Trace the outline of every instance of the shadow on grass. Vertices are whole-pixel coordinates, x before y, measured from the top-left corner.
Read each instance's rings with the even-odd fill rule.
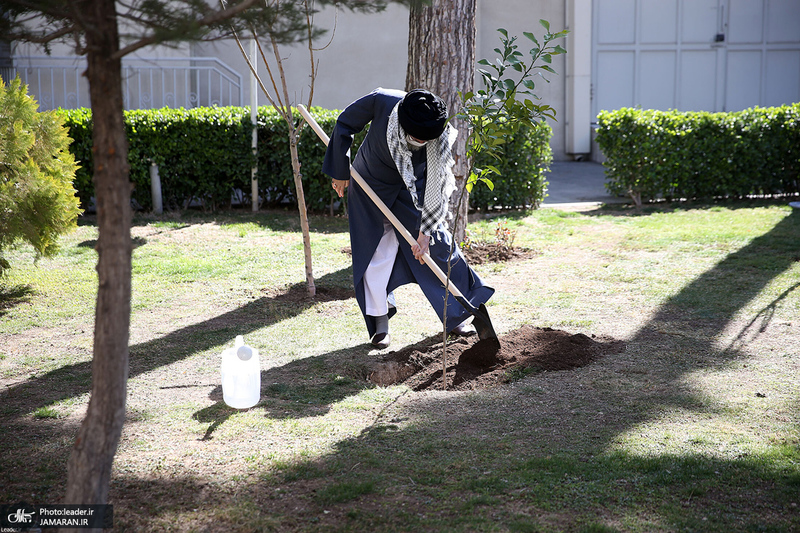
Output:
[[[193,224],[202,224],[213,223],[220,226],[239,225],[250,223],[269,230],[279,232],[299,232],[301,228],[297,208],[288,209],[262,209],[255,213],[244,209],[220,210],[214,213],[186,210],[178,212],[169,212],[162,215],[138,214],[132,219],[132,227],[164,223],[178,229]],[[323,234],[344,233],[349,231],[347,218],[339,216],[310,215],[308,220],[311,232]],[[82,225],[96,225],[96,216],[84,217]]]
[[[198,520],[213,523],[214,531],[233,530],[297,532],[314,531],[549,531],[612,532],[629,531],[777,532],[791,533],[798,524],[793,505],[800,482],[799,474],[757,458],[722,459],[700,454],[643,457],[620,451],[596,457],[583,456],[549,446],[545,434],[527,442],[542,451],[510,455],[504,442],[491,439],[482,453],[475,454],[472,442],[456,452],[445,438],[420,436],[420,430],[402,430],[390,425],[374,427],[357,438],[340,443],[333,455],[323,460],[288,463],[256,480],[242,480],[230,486],[210,485],[207,480],[189,475],[145,478],[134,475],[117,476],[112,484],[110,499],[115,511],[115,524],[122,531],[153,531],[153,524],[191,514]],[[635,524],[630,530],[620,524]]]
[[[65,374],[57,371],[28,381],[29,386],[8,387],[0,411],[0,425],[6,435],[16,436],[0,456],[0,501],[17,501],[34,489],[36,503],[57,503],[63,496],[63,482],[66,478],[66,465],[80,422],[77,418],[66,420],[56,418],[38,419],[27,415],[39,406],[88,391],[92,385],[90,369],[81,368],[77,370],[73,368],[71,374],[80,373],[83,381],[79,386],[74,380],[69,382],[71,388],[60,388],[57,382],[65,379]],[[264,417],[272,419],[299,419],[326,415],[334,404],[375,386],[364,379],[362,363],[375,348],[366,343],[360,345],[294,361],[282,366],[262,371],[261,400],[251,410],[262,412]],[[216,403],[192,413],[192,419],[208,425],[199,442],[213,441],[215,432],[232,416],[241,410],[230,407],[224,403],[221,386],[215,385],[209,393],[209,398]],[[164,390],[208,385],[165,385]],[[55,387],[63,392],[57,397],[44,387]],[[126,420],[126,425],[139,423],[135,416]],[[186,335],[185,327],[174,335]],[[162,360],[160,364],[168,364],[178,359],[173,358],[167,362]],[[146,370],[141,368],[136,373],[132,370],[131,375]]]
[[[783,292],[769,304],[759,311],[742,330],[741,330],[730,344],[728,350],[732,349],[744,342],[747,337],[754,337],[765,333],[772,323],[778,305],[800,288],[800,281],[783,291]]]
[[[7,312],[6,310],[28,302],[30,301],[30,296],[34,293],[34,289],[29,285],[20,285],[8,286],[0,285],[0,317],[4,316]]]
[[[301,283],[291,286],[286,292],[273,297],[262,297],[243,306],[200,323],[188,326],[147,342],[129,346],[129,378],[184,359],[195,353],[222,347],[231,339],[296,316],[320,301],[353,298],[353,291],[342,284],[349,282],[350,267],[323,276],[318,279],[318,298],[312,299],[305,294],[305,284]],[[44,406],[91,391],[91,360],[61,367],[46,373],[32,377],[18,384],[7,387],[4,392],[3,407],[0,413],[0,422],[10,416],[22,416]]]
[[[709,335],[707,349],[713,353],[713,336],[720,333],[742,308],[762,291],[772,279],[784,272],[800,259],[798,248],[798,237],[800,233],[800,213],[792,212],[775,225],[769,232],[754,239],[747,245],[727,256],[712,268],[701,275],[668,300],[657,312],[649,324],[642,328],[635,339],[651,336],[663,323],[675,323],[689,330],[695,327],[707,327]],[[798,283],[789,288],[763,311],[758,313],[754,320],[760,315],[771,316],[768,310],[795,290]]]
[[[97,239],[90,239],[81,242],[76,245],[80,248],[87,248],[96,249],[97,243]],[[140,237],[134,237],[131,239],[132,243],[132,248],[135,249],[147,244],[147,239]]]
[[[641,208],[637,208],[631,203],[610,203],[574,212],[586,216],[647,216],[657,213],[672,213],[678,211],[719,209],[735,210],[740,209],[750,209],[762,207],[786,206],[791,198],[755,198],[751,199],[721,199],[713,200],[663,201],[645,204]]]
[[[709,270],[667,301],[627,345],[641,360],[629,355],[626,367],[605,370],[607,375],[577,382],[567,373],[544,373],[487,394],[423,394],[413,404],[414,420],[405,422],[381,415],[357,437],[340,441],[328,456],[283,466],[276,475],[268,471],[259,479],[212,487],[190,476],[165,475],[158,479],[142,479],[133,473],[115,476],[111,496],[120,530],[148,530],[161,519],[199,510],[214,527],[245,530],[462,531],[492,530],[525,531],[622,531],[630,528],[649,531],[796,531],[800,526],[796,505],[800,476],[797,442],[775,442],[761,454],[720,452],[718,444],[700,435],[693,436],[694,453],[676,456],[659,451],[663,443],[650,441],[642,454],[612,450],[620,436],[659,419],[665,412],[678,411],[697,419],[724,408],[685,385],[686,375],[699,369],[720,367],[746,355],[734,348],[718,349],[716,339],[742,308],[796,262],[800,217],[793,213]],[[262,403],[269,416],[310,416],[368,385],[353,379],[339,386],[331,374],[309,385],[299,385],[291,376],[309,373],[319,365],[340,364],[345,351],[301,360],[262,373]],[[213,346],[234,316],[230,312],[203,324],[208,331],[191,327],[163,339],[196,345],[168,362],[139,351],[159,348],[158,344],[137,345],[138,373]],[[35,447],[33,435],[55,440],[69,431],[56,421],[15,420],[12,430],[30,436],[31,463],[39,465],[38,452],[52,465],[66,460],[67,451]],[[196,419],[210,424],[205,436],[209,438],[233,412],[220,403],[195,413]],[[771,317],[771,311],[799,288],[795,282],[750,320],[751,326]],[[332,503],[317,496],[366,481],[374,482],[372,489],[348,493]],[[51,481],[37,468],[37,483],[45,487]],[[525,418],[527,405],[536,405],[537,418]],[[36,390],[57,385],[53,375]],[[237,317],[246,327],[249,308]],[[274,298],[265,305],[280,305]]]
[[[259,403],[247,410],[263,411],[265,417],[272,419],[296,419],[326,415],[333,404],[373,386],[360,375],[357,364],[348,364],[365,356],[372,348],[368,343],[355,347],[336,351],[318,356],[305,358],[261,372],[261,391]],[[192,418],[209,426],[200,441],[211,440],[215,431],[239,410],[231,407],[224,403],[222,386],[216,385],[209,394],[209,399],[217,402],[194,413]]]
[[[367,380],[369,363],[374,361],[374,348],[369,342],[360,345],[330,352],[319,356],[302,358],[282,366],[261,371],[261,394],[259,403],[250,409],[263,411],[265,417],[277,420],[324,416],[330,412],[331,406],[363,390],[376,386]],[[217,403],[193,413],[192,418],[200,422],[210,424],[201,440],[210,440],[214,432],[238,410],[224,404],[222,386],[216,386],[209,394],[209,399]],[[438,334],[415,343],[417,347],[428,346],[441,340]]]
[[[800,529],[796,498],[800,480],[800,452],[795,441],[774,440],[762,453],[724,449],[708,435],[687,435],[689,452],[679,455],[661,452],[666,444],[648,438],[639,453],[614,449],[619,437],[657,420],[665,413],[683,412],[690,420],[703,420],[733,409],[686,385],[685,376],[699,369],[719,368],[747,355],[733,347],[719,349],[715,342],[740,311],[776,277],[796,264],[800,217],[793,213],[778,222],[770,231],[729,255],[666,302],[630,342],[626,363],[577,382],[566,373],[544,373],[488,394],[428,395],[415,400],[413,423],[400,424],[391,418],[380,418],[357,437],[339,442],[331,455],[292,464],[237,493],[245,496],[257,516],[279,521],[286,531],[337,529],[470,531],[494,530],[499,522],[509,531],[620,531],[628,529],[654,531],[758,531],[788,532]],[[332,504],[319,500],[318,494],[367,479],[376,481],[371,491]],[[800,287],[795,281],[754,316],[745,329],[770,321],[774,310]],[[525,405],[536,405],[537,419],[524,420]],[[275,498],[276,489],[292,498]]]
[[[28,415],[41,407],[88,393],[92,386],[91,362],[84,362],[62,367],[4,388],[0,405],[0,426],[6,435],[16,435],[15,446],[19,450],[5,449],[0,459],[0,502],[20,499],[19,487],[38,487],[38,497],[60,490],[66,475],[66,462],[79,425],[74,421],[31,419]],[[277,296],[260,298],[232,311],[178,330],[148,342],[130,346],[129,378],[186,358],[195,353],[215,348],[220,349],[236,335],[246,335],[253,331],[296,316],[321,301],[353,298],[350,267],[317,278],[318,298],[312,299],[307,296],[305,283],[295,284]],[[307,374],[323,366],[326,359],[352,357],[354,348],[303,360],[263,373],[264,392],[261,403],[270,416],[287,417],[313,416],[327,412],[330,404],[371,385],[366,382],[348,378],[331,383],[301,384],[282,382],[298,373]],[[202,440],[209,440],[216,429],[236,411],[223,403],[221,387],[216,386],[209,396],[218,403],[194,414],[194,419],[211,424]],[[8,293],[19,300],[31,292],[30,288],[20,287]],[[64,494],[57,494],[53,499],[35,499],[42,503],[56,503]],[[368,346],[364,345],[354,350],[368,352]],[[37,464],[35,472],[28,469],[31,464]]]

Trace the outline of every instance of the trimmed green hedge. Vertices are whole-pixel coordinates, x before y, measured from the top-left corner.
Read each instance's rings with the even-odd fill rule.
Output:
[[[660,198],[671,199],[691,199],[729,197],[739,198],[751,195],[773,195],[800,193],[800,103],[772,108],[752,108],[737,112],[721,113],[644,110],[627,108],[600,112],[597,141],[606,159],[607,190],[615,194],[629,194],[637,201]]]
[[[552,129],[547,123],[543,122],[534,128],[524,127],[512,138],[502,145],[501,159],[497,160],[487,155],[479,155],[475,162],[475,167],[482,168],[486,165],[492,165],[500,169],[500,176],[494,175],[489,176],[495,186],[492,191],[483,183],[476,184],[469,198],[470,206],[475,209],[486,210],[496,208],[524,208],[530,206],[538,207],[544,198],[547,184],[545,177],[552,159],[552,150],[549,143],[552,135]]]
[[[164,208],[182,209],[195,200],[208,210],[229,207],[234,189],[244,191],[244,201],[249,201],[252,160],[250,112],[248,107],[211,107],[213,108],[136,110],[124,112],[129,145],[130,178],[134,185],[133,198],[145,210],[152,209],[149,168],[151,161],[159,166]],[[549,126],[544,125],[532,131],[523,131],[506,145],[506,155],[501,162],[478,162],[498,166],[504,175],[496,181],[495,193],[480,185],[471,196],[471,205],[484,209],[498,206],[515,207],[541,203],[545,187],[544,172],[551,159]],[[258,181],[260,194],[266,205],[275,206],[286,202],[295,203],[294,188],[286,124],[271,106],[263,106],[258,109]],[[304,127],[297,147],[302,166],[305,197],[309,210],[324,211],[335,199],[327,178],[320,172],[326,148],[309,127]],[[74,141],[70,149],[81,166],[76,175],[75,185],[83,208],[87,207],[95,193],[92,178],[92,132],[91,113],[88,109],[59,110]],[[331,132],[340,111],[315,107],[310,111],[325,131]],[[356,137],[353,153],[363,139],[363,133]]]
[[[230,205],[232,190],[239,189],[244,191],[245,200],[249,199],[252,162],[250,113],[248,107],[211,107],[213,108],[133,110],[125,112],[125,122],[129,145],[130,178],[134,185],[132,198],[145,209],[151,208],[149,167],[152,161],[158,165],[164,206],[169,209],[184,208],[193,200],[199,201],[204,208],[212,210]],[[291,167],[286,124],[272,107],[264,106],[258,109],[258,177],[260,195],[269,206],[294,199],[294,187]],[[90,109],[60,110],[74,141],[71,150],[82,167],[77,173],[75,183],[82,205],[86,208],[94,194],[92,156],[92,126]],[[298,149],[303,166],[305,195],[309,209],[322,209],[330,203],[332,192],[320,170],[325,148],[309,127],[302,130]],[[313,107],[312,112],[322,127],[331,131],[339,112]]]

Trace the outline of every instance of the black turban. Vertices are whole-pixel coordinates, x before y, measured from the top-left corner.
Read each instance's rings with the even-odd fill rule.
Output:
[[[398,109],[398,120],[404,131],[409,135],[417,139],[425,141],[437,138],[444,132],[447,120],[447,107],[443,100],[429,91],[416,89],[407,93],[400,103]]]

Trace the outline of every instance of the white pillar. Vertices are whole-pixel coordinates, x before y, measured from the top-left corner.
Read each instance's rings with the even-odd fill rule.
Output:
[[[567,28],[570,32],[567,37],[566,94],[566,153],[576,155],[589,154],[591,150],[591,125],[593,118],[591,114],[591,69],[592,17],[592,0],[567,0]]]
[[[151,192],[151,196],[153,208],[153,214],[163,214],[162,194],[160,178],[158,166],[152,161],[150,165]]]
[[[250,77],[250,96],[251,122],[253,125],[251,146],[254,155],[257,154],[257,120],[258,98],[258,86],[255,74],[251,70]],[[252,212],[258,211],[259,204],[257,172],[257,166],[255,163],[251,171],[251,188]],[[255,68],[257,68],[257,44],[254,37],[251,41],[250,59]]]

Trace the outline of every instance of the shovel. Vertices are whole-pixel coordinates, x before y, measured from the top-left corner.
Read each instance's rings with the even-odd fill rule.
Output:
[[[454,297],[474,318],[473,324],[481,340],[489,340],[499,345],[498,339],[484,304],[480,304],[478,308],[472,305],[456,286],[449,284],[446,276],[439,266],[435,263],[428,253],[422,255],[425,263]],[[351,164],[350,169],[351,176],[370,198],[394,227],[405,239],[411,246],[418,244],[416,240],[389,209],[358,172]],[[330,139],[303,105],[297,105],[299,112],[327,147]]]

